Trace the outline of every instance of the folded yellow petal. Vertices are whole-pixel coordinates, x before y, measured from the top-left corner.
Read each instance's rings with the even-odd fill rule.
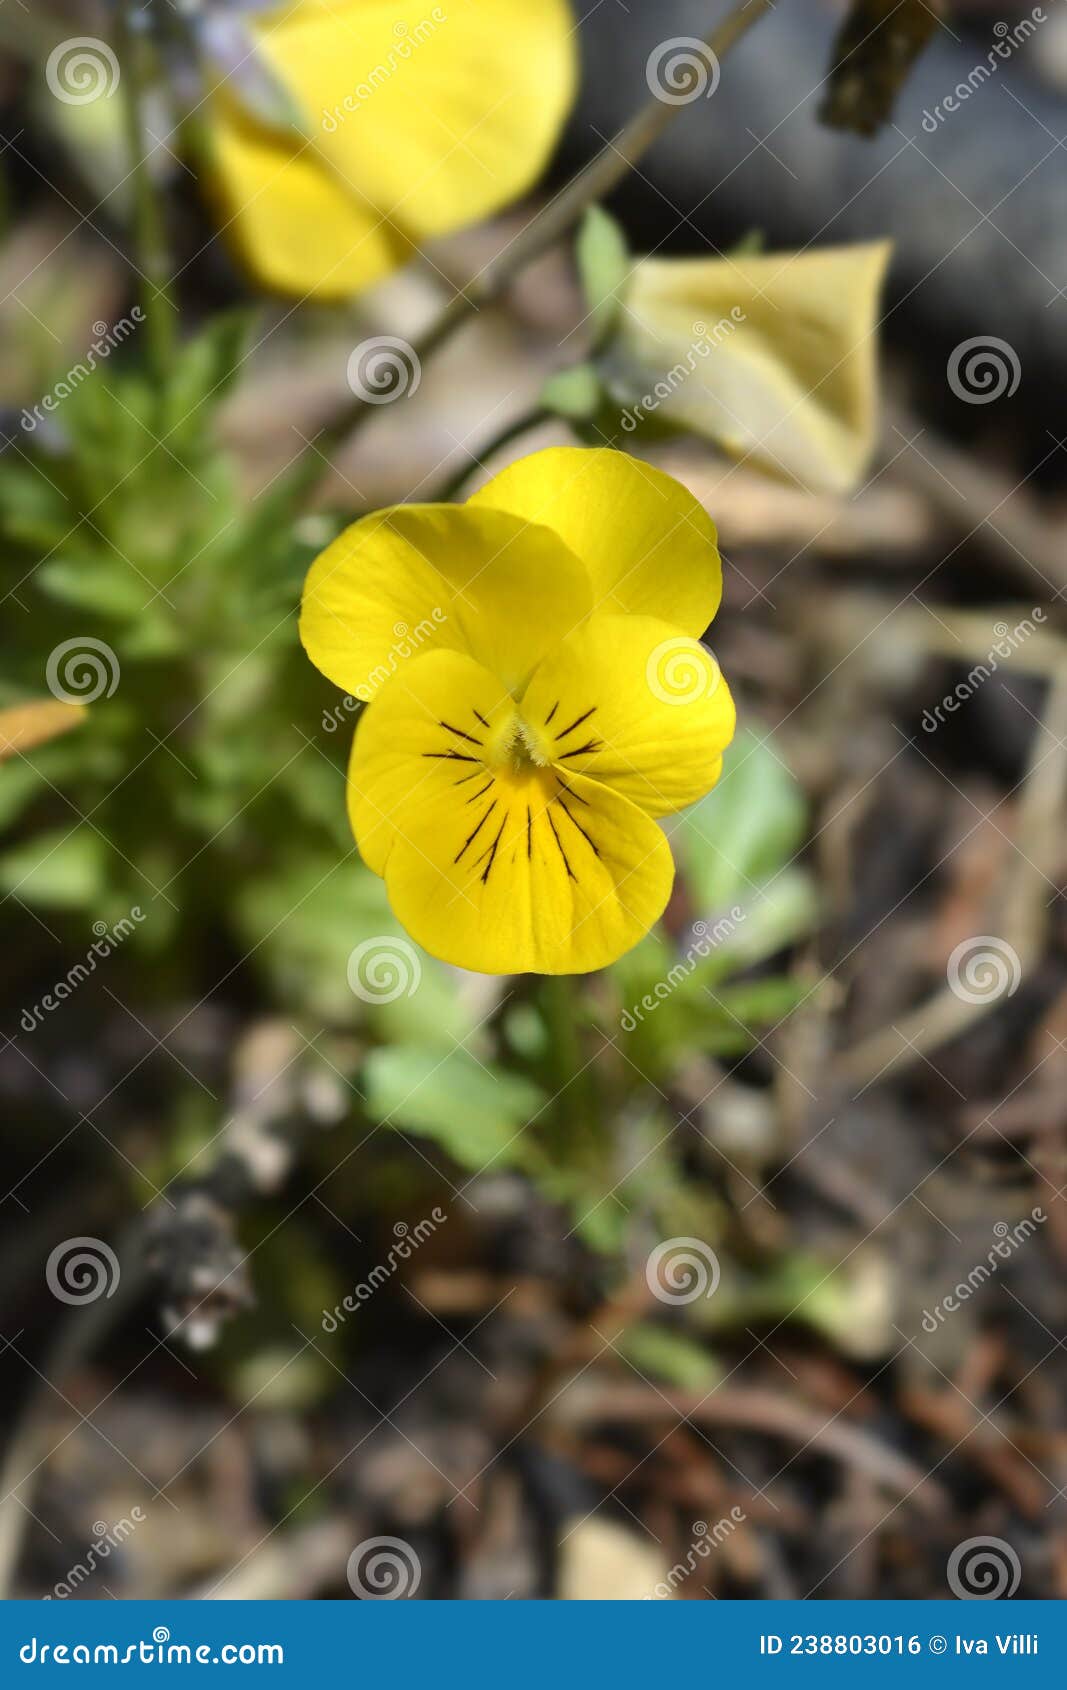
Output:
[[[465,651],[487,664],[509,689],[521,688],[540,659],[585,618],[592,604],[587,573],[555,533],[499,511],[452,505],[406,505],[387,509],[352,525],[316,559],[306,581],[300,621],[301,639],[312,660],[332,681],[365,701],[409,660],[437,648]]]
[[[734,734],[735,705],[715,661],[698,642],[667,623],[647,616],[594,615],[539,666],[518,706],[546,759],[552,761],[568,783],[576,773],[607,785],[655,817],[673,812],[703,796],[717,780],[723,751]]]
[[[627,288],[620,332],[623,346],[638,368],[649,372],[649,393],[630,410],[639,416],[644,412],[711,437],[736,456],[752,456],[766,468],[817,489],[840,493],[854,485],[866,466],[876,438],[878,301],[891,244],[885,242],[788,253],[707,260],[641,260]]]
[[[209,183],[219,204],[223,232],[247,268],[266,286],[276,291],[326,300],[344,298],[372,285],[411,258],[414,249],[409,238],[366,198],[355,181],[344,181],[323,164],[314,147],[258,123],[224,87],[211,101],[214,172]]]
[[[595,608],[661,616],[683,632],[700,636],[713,618],[721,600],[722,578],[714,524],[697,500],[672,477],[616,450],[562,446],[535,453],[510,465],[474,495],[468,504],[508,511],[529,521],[552,527],[584,564],[592,580]]]
[[[514,701],[489,672],[461,653],[437,652],[425,656],[392,681],[359,724],[350,773],[350,807],[357,840],[368,864],[383,873],[393,910],[415,940],[443,960],[483,973],[575,973],[606,966],[641,937],[667,904],[674,866],[664,834],[622,795],[585,777],[535,762],[511,733],[518,715]]]
[[[287,290],[341,296],[363,286],[404,257],[407,244],[472,223],[516,198],[537,180],[574,96],[576,56],[573,19],[567,0],[459,0],[433,7],[424,0],[296,0],[253,24],[260,54],[303,112],[305,134],[291,145],[225,96],[211,100],[207,113],[218,171],[244,253],[264,279]]]
[[[80,723],[87,713],[84,705],[48,699],[44,701],[39,700],[0,709],[0,762],[5,760],[65,733]]]

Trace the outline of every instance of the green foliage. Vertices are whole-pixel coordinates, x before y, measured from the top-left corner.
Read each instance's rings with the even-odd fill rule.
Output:
[[[611,331],[620,308],[620,292],[633,264],[624,233],[616,220],[600,206],[594,205],[586,213],[576,240],[576,258],[580,279],[588,308],[595,345],[603,342]]]
[[[45,695],[50,663],[65,642],[106,652],[117,684],[99,688],[78,730],[6,765],[0,779],[0,889],[48,915],[79,953],[93,924],[140,907],[145,913],[122,950],[141,1006],[210,994],[221,982],[302,1028],[348,1107],[351,1142],[425,1175],[432,1160],[457,1182],[485,1170],[516,1169],[563,1210],[588,1249],[620,1262],[639,1235],[721,1237],[724,1207],[712,1184],[694,1179],[672,1095],[692,1059],[746,1057],[789,1012],[803,992],[787,958],[816,920],[811,880],[795,860],[808,826],[800,790],[766,738],[741,734],[717,790],[669,826],[680,882],[669,920],[595,982],[558,982],[552,999],[536,983],[488,984],[418,953],[390,912],[383,883],[358,860],[344,809],[344,770],[355,720],[299,652],[295,613],[306,564],[332,533],[331,517],[298,517],[297,487],[284,479],[259,500],[246,497],[217,442],[217,407],[240,366],[250,324],[234,315],[214,322],[186,345],[167,384],[149,385],[124,349],[68,396],[21,450],[0,459],[0,535],[25,615],[0,664],[0,703]],[[209,1167],[218,1111],[180,1081],[151,1169],[158,1180]],[[683,1387],[714,1382],[714,1363],[701,1344],[650,1319],[628,1332],[624,1352],[643,1373]],[[598,337],[607,330],[627,263],[625,243],[606,213],[592,213],[583,230],[578,255]],[[554,378],[545,401],[570,417],[592,416],[603,403],[597,371],[586,365]],[[370,941],[410,961],[396,991],[366,992],[352,980],[353,952]],[[329,1275],[309,1249],[291,1306],[332,1297]],[[400,1135],[426,1140],[437,1154],[415,1157]],[[267,1227],[264,1271],[288,1283],[283,1264],[271,1261]],[[298,1388],[314,1393],[323,1378],[317,1364]]]
[[[524,1133],[528,1123],[546,1104],[546,1096],[534,1082],[501,1069],[489,1070],[460,1045],[445,1054],[419,1046],[391,1046],[372,1051],[362,1073],[371,1117],[431,1137],[439,1143],[457,1163],[473,1172],[525,1165],[529,1159]]]

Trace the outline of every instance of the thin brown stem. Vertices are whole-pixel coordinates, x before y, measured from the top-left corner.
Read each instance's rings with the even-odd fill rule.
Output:
[[[684,108],[685,102],[669,101],[655,94],[560,193],[532,218],[513,242],[456,294],[412,345],[419,364],[482,308],[496,300],[527,265],[553,246],[573,228],[592,204],[609,195]],[[775,0],[742,0],[704,39],[708,54],[719,63],[772,6]],[[367,420],[374,407],[359,399],[315,442],[319,452],[329,454]],[[311,465],[311,480],[318,480]]]

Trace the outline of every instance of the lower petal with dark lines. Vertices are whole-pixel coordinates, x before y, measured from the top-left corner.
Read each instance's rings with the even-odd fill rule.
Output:
[[[670,849],[660,828],[629,798],[558,763],[537,762],[514,699],[492,675],[463,653],[435,652],[418,659],[390,681],[359,723],[349,775],[350,812],[358,844],[367,864],[384,876],[393,910],[415,940],[444,961],[483,973],[578,973],[605,966],[638,941],[664,910],[674,876]],[[571,737],[583,741],[584,723]]]
[[[565,790],[554,770],[498,774],[482,802],[481,814],[447,856],[440,826],[406,826],[390,853],[385,875],[392,908],[409,932],[433,955],[477,972],[579,973],[605,966],[637,942],[663,912],[673,881],[673,864],[666,838],[657,825],[626,798],[582,776],[568,777]]]

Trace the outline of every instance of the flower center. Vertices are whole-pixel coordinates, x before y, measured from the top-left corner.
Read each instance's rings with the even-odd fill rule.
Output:
[[[492,734],[486,748],[487,762],[491,768],[502,772],[509,771],[517,775],[531,775],[551,762],[551,754],[546,741],[519,711],[515,710],[507,715]]]

